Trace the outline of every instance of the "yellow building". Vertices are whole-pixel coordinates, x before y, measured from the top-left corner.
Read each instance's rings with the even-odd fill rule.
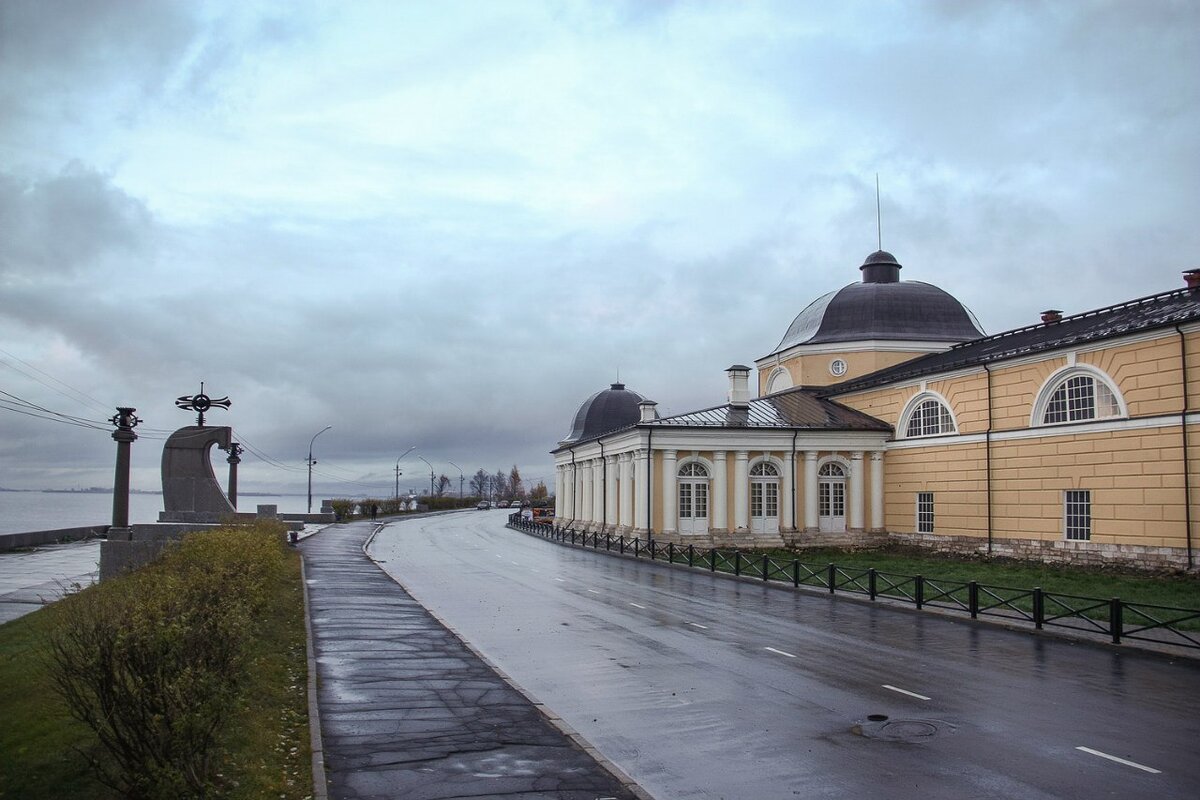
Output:
[[[580,529],[607,530],[685,544],[739,546],[908,543],[944,550],[1080,563],[1118,563],[1148,567],[1194,568],[1197,455],[1195,398],[1200,377],[1200,287],[1200,270],[1186,273],[1190,286],[1067,317],[1049,310],[1037,325],[985,337],[967,308],[936,286],[898,278],[902,266],[881,250],[861,265],[862,280],[817,299],[796,317],[773,352],[756,361],[758,396],[751,396],[749,366],[731,366],[727,402],[707,409],[660,419],[652,402],[616,383],[583,403],[571,432],[555,450],[557,520]]]

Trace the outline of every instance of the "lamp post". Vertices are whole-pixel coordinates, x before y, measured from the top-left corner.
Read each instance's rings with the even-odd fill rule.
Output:
[[[135,409],[130,407],[117,407],[117,413],[109,420],[116,428],[111,437],[119,444],[116,462],[113,498],[113,518],[112,527],[128,533],[129,524],[128,517],[130,477],[130,445],[138,438],[133,429],[142,421],[134,415]]]
[[[308,513],[311,513],[312,499],[312,468],[315,463],[312,453],[314,443],[316,438],[333,426],[327,426],[315,434],[310,441],[310,445],[307,458],[308,472],[308,494],[307,507]]]
[[[399,466],[402,459],[416,447],[414,446],[409,448],[397,459],[395,467],[395,499],[398,500],[399,496],[399,478],[402,473]]]
[[[453,462],[449,461],[447,463],[459,470],[460,474],[460,501],[463,496],[463,488],[464,478],[462,469],[457,465]]]
[[[418,455],[418,458],[423,461],[426,465],[430,467],[430,499],[434,498],[434,470],[431,464],[427,460],[422,457]]]

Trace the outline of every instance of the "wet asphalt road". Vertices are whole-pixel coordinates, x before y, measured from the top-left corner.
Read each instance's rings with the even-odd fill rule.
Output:
[[[377,537],[370,553],[423,604],[432,609],[658,798],[1058,798],[1195,798],[1200,796],[1200,664],[1010,631],[690,573],[565,547],[504,528],[505,512],[495,510],[392,524]]]

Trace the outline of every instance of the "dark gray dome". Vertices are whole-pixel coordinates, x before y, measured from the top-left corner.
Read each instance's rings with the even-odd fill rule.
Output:
[[[560,442],[562,444],[593,439],[606,433],[635,424],[640,420],[639,403],[646,399],[641,395],[626,389],[623,383],[613,383],[610,388],[597,392],[586,400],[577,412],[571,433]]]
[[[929,283],[899,280],[900,265],[892,254],[881,250],[869,255],[861,267],[863,280],[822,296],[805,308],[794,320],[775,351],[780,351],[796,345],[874,340],[894,340],[955,343],[977,339],[984,335],[973,314],[949,293]]]

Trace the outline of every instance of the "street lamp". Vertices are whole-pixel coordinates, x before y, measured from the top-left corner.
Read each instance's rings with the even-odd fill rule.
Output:
[[[408,448],[397,460],[395,470],[396,481],[395,486],[395,499],[399,499],[399,478],[401,474],[399,466],[401,460],[416,447],[415,446]]]
[[[434,470],[431,464],[427,460],[422,457],[418,455],[418,458],[423,461],[426,465],[430,467],[430,498],[432,502],[434,495]]]
[[[315,434],[310,441],[310,445],[307,458],[308,472],[308,513],[311,513],[312,499],[312,466],[316,463],[312,456],[313,444],[317,437],[326,431],[332,428],[332,426],[327,426]]]
[[[459,470],[460,474],[460,501],[463,496],[463,486],[464,480],[462,468],[450,461],[449,461],[447,463]]]

